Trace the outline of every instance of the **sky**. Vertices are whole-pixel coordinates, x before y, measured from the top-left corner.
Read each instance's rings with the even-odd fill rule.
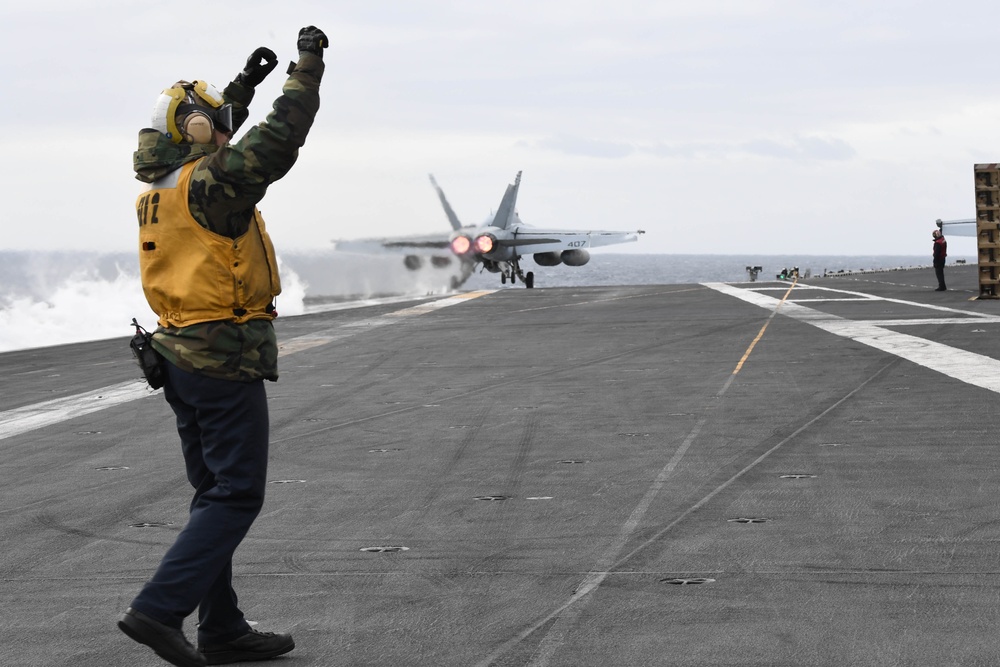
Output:
[[[271,47],[283,63],[258,88],[247,127],[263,120],[280,91],[300,27],[315,24],[329,36],[320,112],[293,169],[270,188],[260,207],[278,250],[329,249],[332,240],[450,231],[427,174],[433,174],[464,224],[482,223],[498,205],[507,184],[523,170],[517,211],[524,222],[541,228],[646,230],[638,243],[615,247],[632,253],[930,255],[933,221],[974,217],[973,164],[1000,161],[1000,61],[994,47],[1000,7],[987,1],[809,0],[572,0],[511,0],[487,3],[422,0],[396,4],[349,0],[219,1],[182,5],[121,0],[34,1],[0,7],[0,73],[6,86],[0,111],[1,249],[131,251],[137,239],[132,152],[160,91],[179,79],[205,79],[223,89],[258,45]],[[975,255],[975,240],[951,237],[952,253]]]

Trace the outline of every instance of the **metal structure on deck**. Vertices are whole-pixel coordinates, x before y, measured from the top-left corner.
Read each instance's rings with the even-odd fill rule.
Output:
[[[1000,164],[996,163],[974,165],[974,173],[976,208],[976,224],[978,255],[979,299],[999,299],[998,286],[1000,282]]]

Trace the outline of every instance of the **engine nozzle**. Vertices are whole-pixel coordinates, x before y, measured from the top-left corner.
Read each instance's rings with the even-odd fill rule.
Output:
[[[463,256],[469,253],[472,248],[472,240],[467,235],[458,235],[451,240],[450,247],[453,253],[460,256]]]
[[[476,252],[483,254],[490,254],[497,246],[497,238],[491,234],[484,234],[479,236],[475,239],[474,246]]]

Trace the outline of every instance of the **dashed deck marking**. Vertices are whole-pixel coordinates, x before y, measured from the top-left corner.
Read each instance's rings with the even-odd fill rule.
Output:
[[[778,301],[771,314],[765,322],[759,332],[750,345],[732,373],[733,376],[737,375],[759,341],[763,336],[766,330],[771,322],[777,314],[781,307],[786,301],[797,284],[797,278],[788,289],[780,301]]]

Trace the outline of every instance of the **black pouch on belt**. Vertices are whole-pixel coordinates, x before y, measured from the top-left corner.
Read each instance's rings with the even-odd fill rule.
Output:
[[[165,360],[151,345],[152,334],[141,327],[133,317],[132,323],[136,331],[130,342],[130,347],[134,357],[146,380],[152,389],[158,389],[163,386],[165,378]]]

